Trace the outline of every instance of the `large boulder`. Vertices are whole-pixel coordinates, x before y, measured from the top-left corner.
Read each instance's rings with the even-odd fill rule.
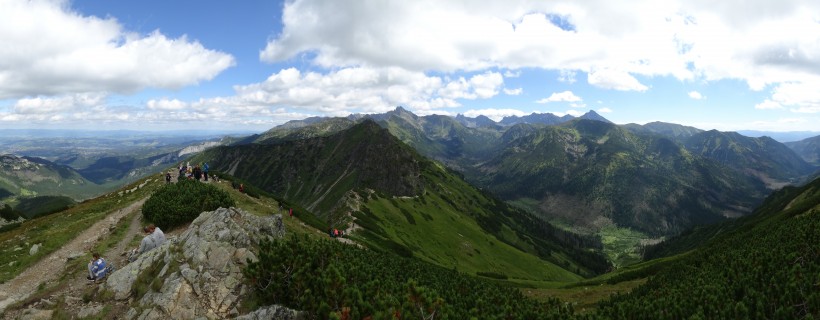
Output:
[[[241,299],[248,295],[250,289],[243,280],[242,270],[248,259],[256,261],[256,245],[264,238],[281,238],[286,232],[280,215],[260,217],[236,208],[221,208],[211,212],[204,212],[177,238],[172,238],[161,246],[143,254],[135,261],[116,271],[108,277],[105,286],[118,300],[135,299],[127,315],[126,319],[196,319],[200,318],[221,319],[239,316],[237,309]]]

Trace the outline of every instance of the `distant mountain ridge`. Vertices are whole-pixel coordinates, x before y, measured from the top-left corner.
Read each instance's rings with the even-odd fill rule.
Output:
[[[793,150],[799,155],[807,162],[812,164],[820,168],[820,135],[817,136],[798,141],[784,143]]]
[[[740,216],[749,213],[768,191],[790,183],[798,183],[815,169],[781,144],[768,138],[750,138],[734,133],[717,133],[671,123],[654,122],[643,125],[631,124],[619,126],[592,112],[578,118],[535,113],[525,117],[508,117],[496,124],[488,118],[453,117],[437,115],[419,116],[399,107],[387,113],[370,115],[354,115],[344,118],[312,118],[306,121],[292,121],[286,126],[275,127],[260,136],[255,143],[271,143],[332,134],[366,119],[371,119],[420,153],[462,173],[467,180],[509,200],[528,204],[529,209],[551,218],[575,216],[576,221],[589,226],[600,225],[596,217],[655,235],[673,234],[694,225],[716,221],[722,217]],[[643,195],[620,194],[618,185],[630,180],[609,179],[599,180],[594,175],[603,172],[622,172],[626,167],[633,172],[621,177],[632,179],[630,187],[636,190],[677,190],[664,200],[653,191]],[[652,218],[639,216],[651,206],[664,209]],[[672,215],[681,205],[688,208],[682,216]],[[550,138],[543,133],[551,131],[564,132]],[[655,168],[656,173],[644,173],[646,167]],[[537,186],[545,183],[552,186],[546,189]],[[661,183],[665,186],[658,189],[652,183]],[[566,211],[557,217],[555,210]],[[551,189],[548,194],[534,194]],[[548,182],[546,177],[556,177]],[[547,171],[562,175],[554,176]],[[581,175],[589,180],[578,179]]]
[[[97,194],[103,190],[100,186],[86,179],[75,170],[67,166],[56,164],[44,159],[33,157],[19,157],[12,154],[0,155],[0,188],[17,196],[36,196],[41,195],[64,196],[77,200],[83,200]]]
[[[219,147],[209,150],[197,157],[195,161],[208,161],[212,169],[227,173],[271,193],[301,205],[332,226],[337,227],[353,223],[363,228],[353,234],[373,246],[405,255],[412,255],[443,266],[465,268],[470,272],[492,271],[528,278],[536,277],[537,265],[546,263],[553,274],[544,279],[572,279],[572,273],[588,275],[604,272],[608,267],[604,257],[587,250],[600,242],[560,230],[520,210],[516,210],[470,186],[454,173],[420,155],[370,118],[332,135],[289,141],[264,140],[270,142],[244,145]],[[442,251],[443,246],[449,248],[471,248]],[[502,259],[488,265],[486,259]]]

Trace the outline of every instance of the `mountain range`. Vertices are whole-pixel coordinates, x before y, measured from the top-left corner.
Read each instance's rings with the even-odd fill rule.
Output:
[[[371,119],[418,152],[462,174],[467,181],[548,220],[572,226],[586,232],[594,232],[607,224],[625,227],[653,236],[673,235],[690,227],[748,214],[771,190],[805,180],[816,169],[788,147],[767,137],[753,138],[730,132],[706,131],[691,127],[659,122],[644,124],[615,125],[593,111],[580,117],[534,114],[522,117],[508,117],[497,123],[486,117],[419,116],[399,107],[384,114],[350,116],[342,118],[311,118],[278,126],[242,143],[271,144],[332,134],[350,127],[364,119]]]
[[[456,173],[422,156],[371,120],[364,120],[349,128],[330,135],[275,143],[262,143],[212,148],[193,160],[207,161],[212,169],[234,176],[288,201],[298,203],[334,228],[346,228],[350,224],[359,240],[374,247],[472,273],[487,272],[519,278],[555,281],[605,272],[609,267],[604,257],[588,250],[600,248],[600,240],[563,231],[523,211],[512,207],[469,185]]]

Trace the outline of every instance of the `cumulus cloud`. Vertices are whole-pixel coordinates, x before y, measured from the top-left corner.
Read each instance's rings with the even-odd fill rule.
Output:
[[[578,102],[583,100],[570,91],[564,91],[562,92],[556,92],[551,94],[550,97],[537,100],[536,103],[541,103],[541,104],[553,102]]]
[[[790,111],[798,113],[816,113],[820,112],[820,93],[817,89],[820,85],[820,81],[810,81],[806,82],[790,82],[779,84],[772,90],[771,98],[767,99],[762,102],[755,105],[755,109],[761,109],[765,110],[776,109],[784,109],[788,106]]]
[[[572,84],[576,82],[576,72],[571,70],[564,70],[562,69],[559,76],[558,81],[570,84]]]
[[[588,84],[605,89],[611,89],[621,91],[645,91],[649,88],[642,84],[633,76],[626,72],[609,69],[604,69],[602,70],[598,70],[588,73]]]
[[[755,105],[755,109],[761,110],[782,109],[783,109],[783,105],[777,102],[767,99],[762,102]]]
[[[739,79],[747,82],[752,89],[761,90],[768,85],[820,77],[820,31],[818,27],[820,3],[805,1],[770,1],[738,2],[637,0],[626,3],[606,1],[557,1],[541,2],[521,0],[506,1],[502,4],[495,1],[444,2],[431,0],[366,3],[342,1],[296,0],[285,4],[282,32],[270,40],[260,54],[262,60],[271,62],[284,61],[309,52],[313,63],[327,67],[368,65],[381,67],[396,66],[415,71],[434,70],[448,72],[468,70],[537,68],[562,71],[559,80],[572,84],[576,72],[588,73],[588,83],[602,88],[626,91],[645,91],[649,88],[637,80],[636,76],[669,76],[684,80],[701,79],[706,80]],[[561,17],[559,24],[551,17]]]
[[[600,108],[596,110],[599,113],[612,113],[613,111],[613,110],[607,107],[603,107],[605,108]]]
[[[475,117],[483,115],[497,122],[508,116],[524,116],[528,114],[520,110],[514,109],[497,109],[489,108],[487,109],[472,109],[465,112],[463,114],[468,117]]]
[[[468,78],[462,77],[453,80],[440,77],[426,75],[422,72],[411,71],[394,67],[388,68],[348,67],[326,73],[310,72],[302,72],[294,68],[285,69],[273,74],[264,82],[235,87],[237,95],[231,98],[232,102],[247,105],[286,106],[330,114],[345,115],[352,112],[371,113],[390,111],[398,105],[407,106],[417,112],[425,112],[429,110],[461,106],[457,99],[486,99],[497,95],[503,86],[503,76],[493,71],[474,75]]]
[[[84,108],[99,106],[104,102],[105,95],[94,93],[84,93],[55,97],[40,97],[20,99],[12,106],[15,113],[28,115],[37,114],[49,114],[53,115],[59,113],[80,110]]]
[[[700,93],[696,91],[690,91],[688,94],[688,96],[692,99],[697,100],[701,100],[706,98]]]
[[[235,63],[231,55],[206,48],[196,41],[191,41],[185,37],[171,39],[156,31],[146,35],[142,35],[126,31],[114,18],[100,18],[82,15],[70,10],[67,1],[48,1],[3,0],[0,12],[0,43],[6,44],[0,47],[0,99],[93,92],[131,93],[148,87],[176,89],[214,78],[218,74]]]
[[[153,110],[180,110],[188,107],[188,104],[184,102],[177,99],[170,99],[172,100],[165,99],[161,99],[157,100],[151,99],[146,104],[147,108]]]
[[[523,94],[523,88],[519,88],[511,89],[504,88],[503,91],[505,94],[510,95],[520,95],[522,92]]]

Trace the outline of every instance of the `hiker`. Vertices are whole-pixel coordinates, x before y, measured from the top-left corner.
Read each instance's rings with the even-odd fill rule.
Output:
[[[170,183],[171,181],[171,176],[170,172],[166,172],[165,178],[166,182],[166,183]]]
[[[198,166],[194,167],[194,168],[192,173],[195,179],[199,182],[202,177],[202,171],[200,167]]]
[[[96,252],[92,254],[93,259],[89,262],[88,267],[89,274],[86,279],[90,281],[95,281],[104,278],[106,275],[106,263],[104,259],[100,257],[100,254]]]
[[[244,193],[244,184],[240,183],[239,186],[239,191],[240,193]]]
[[[206,161],[203,165],[203,169],[204,181],[208,181],[208,175],[209,167]]]
[[[291,207],[289,210],[289,216],[292,217],[293,217],[293,210]]]
[[[144,226],[143,231],[145,234],[144,238],[142,239],[139,247],[134,249],[129,253],[128,260],[130,263],[136,260],[138,256],[157,247],[154,237],[152,237],[152,231],[149,226]]]
[[[149,228],[151,232],[151,236],[154,240],[155,246],[158,247],[163,244],[166,240],[164,233],[161,229],[157,227],[153,224],[149,224]]]

